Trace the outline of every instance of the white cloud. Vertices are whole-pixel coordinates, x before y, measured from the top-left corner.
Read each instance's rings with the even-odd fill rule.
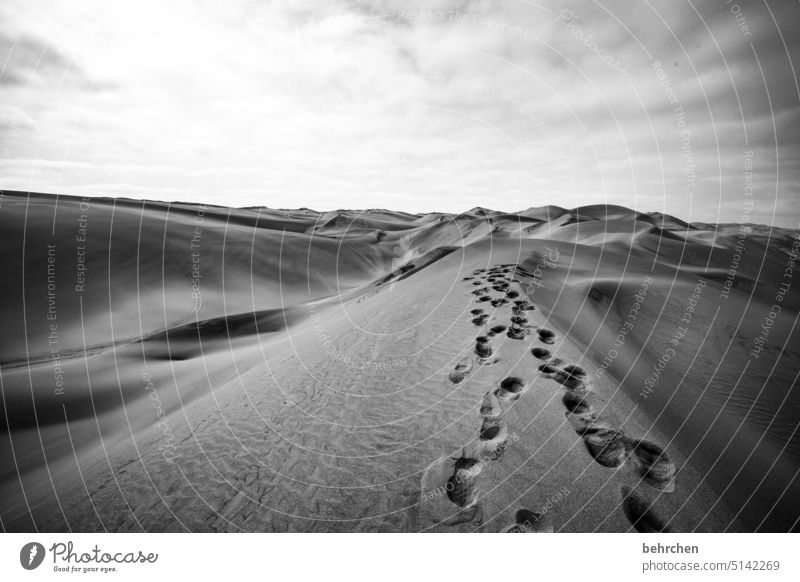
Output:
[[[459,211],[479,205],[510,211],[553,202],[565,206],[610,202],[646,211],[663,209],[687,220],[733,220],[739,215],[744,149],[757,149],[757,196],[780,208],[779,224],[797,225],[797,188],[798,94],[790,76],[791,64],[769,13],[761,4],[740,3],[752,30],[746,38],[725,5],[700,7],[702,21],[689,4],[567,3],[572,19],[556,4],[463,2],[137,3],[124,8],[115,2],[10,1],[1,5],[0,74],[0,131],[6,136],[0,162],[0,187],[67,193],[109,194],[274,207],[388,207],[410,211]],[[686,113],[697,180],[694,190],[688,188],[680,133],[669,100],[650,63],[658,59]],[[787,39],[797,21],[796,11],[772,7]]]

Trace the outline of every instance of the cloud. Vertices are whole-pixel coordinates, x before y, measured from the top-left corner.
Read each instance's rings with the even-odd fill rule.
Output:
[[[742,214],[744,152],[754,149],[755,193],[768,210],[778,208],[777,224],[796,226],[800,212],[793,203],[800,178],[797,156],[800,112],[793,64],[800,55],[789,33],[800,23],[794,9],[740,1],[737,15],[725,3],[681,4],[569,1],[564,3],[457,1],[425,2],[381,1],[176,3],[141,2],[133,10],[97,0],[72,3],[7,1],[0,8],[8,76],[0,77],[0,88],[7,93],[0,115],[0,131],[7,133],[0,163],[0,187],[73,193],[109,191],[140,197],[221,202],[244,206],[387,207],[410,211],[458,211],[481,205],[510,211],[551,203],[568,206],[605,202],[671,213],[687,220],[729,221]]]

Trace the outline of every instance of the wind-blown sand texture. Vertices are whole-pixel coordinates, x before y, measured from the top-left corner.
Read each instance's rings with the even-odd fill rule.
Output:
[[[779,291],[795,240],[793,232],[754,225],[743,235],[737,225],[687,224],[669,216],[597,205],[570,210],[550,206],[508,215],[479,208],[460,214],[415,215],[381,210],[320,212],[309,210],[236,209],[114,199],[82,199],[6,192],[0,212],[4,274],[0,312],[3,422],[0,516],[7,531],[516,531],[785,531],[797,529],[800,515],[800,396],[796,388],[800,357],[796,327],[800,293]]]

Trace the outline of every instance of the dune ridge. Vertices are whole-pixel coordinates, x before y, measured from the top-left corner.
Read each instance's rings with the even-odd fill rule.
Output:
[[[800,295],[782,286],[800,248],[798,232],[755,225],[708,225],[616,206],[534,207],[512,214],[478,207],[460,214],[413,214],[383,210],[278,210],[5,192],[0,217],[3,262],[0,359],[4,467],[0,476],[0,518],[6,531],[718,531],[795,531],[800,519],[800,398],[796,389],[800,359],[796,330]]]

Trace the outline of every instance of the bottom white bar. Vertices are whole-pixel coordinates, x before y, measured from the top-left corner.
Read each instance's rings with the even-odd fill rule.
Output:
[[[522,535],[484,534],[473,535],[391,534],[6,534],[0,536],[0,570],[3,580],[97,579],[141,581],[145,576],[164,581],[169,576],[230,581],[257,575],[259,580],[287,580],[408,581],[411,576],[425,582],[439,577],[461,581],[535,580],[554,575],[566,581],[583,579],[623,581],[685,577],[692,580],[799,580],[797,537],[791,534],[705,534],[677,535],[588,534]]]

